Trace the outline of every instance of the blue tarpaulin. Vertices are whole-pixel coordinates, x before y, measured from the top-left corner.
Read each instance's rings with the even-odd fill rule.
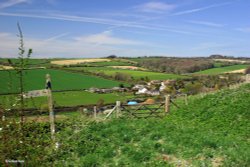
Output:
[[[126,104],[131,105],[136,105],[139,104],[135,101],[130,101]]]

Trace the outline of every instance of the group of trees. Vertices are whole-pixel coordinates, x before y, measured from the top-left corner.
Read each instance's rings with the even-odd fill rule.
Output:
[[[202,58],[164,58],[148,59],[146,58],[139,61],[139,65],[152,70],[157,71],[169,73],[174,73],[179,74],[186,73],[190,73],[207,69],[215,67],[212,61],[208,59]]]
[[[167,85],[166,90],[165,88],[164,93],[175,95],[179,93],[184,93],[192,95],[204,92],[208,92],[214,90],[218,90],[225,87],[230,87],[228,86],[236,84],[242,82],[243,82],[244,79],[239,75],[235,74],[227,74],[229,75],[221,76],[216,75],[208,76],[199,76],[187,79],[181,79],[174,81]]]

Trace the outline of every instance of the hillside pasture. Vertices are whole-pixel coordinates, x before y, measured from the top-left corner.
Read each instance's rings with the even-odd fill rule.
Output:
[[[48,69],[38,69],[36,70],[25,70],[24,79],[24,90],[27,91],[31,90],[44,89],[45,87],[45,76],[46,74],[50,74],[52,79],[52,89],[57,91],[62,90],[72,90],[87,89],[92,87],[101,88],[110,88],[121,85],[121,82],[113,81],[97,77],[85,75],[84,74],[74,73],[65,71]],[[18,88],[19,82],[18,76],[14,70],[10,70],[8,71],[0,71],[1,78],[0,79],[0,93],[15,93],[19,92]]]
[[[45,66],[49,65],[49,64],[51,60],[56,60],[54,59],[28,59],[27,63],[27,67],[41,66]],[[9,58],[11,59],[4,58],[0,58],[0,64],[5,65],[9,65],[9,59],[13,65],[14,66],[18,66],[20,62],[20,60],[16,58]]]
[[[213,59],[214,61],[219,62],[227,62],[240,63],[250,63],[249,61],[244,60],[230,59]]]
[[[194,74],[210,75],[215,75],[225,73],[230,73],[237,70],[243,70],[250,66],[250,65],[245,65],[245,64],[243,65],[235,65],[223,67],[215,68],[210,69],[206,70],[193,73]],[[242,71],[237,71],[240,73],[242,73]]]
[[[92,105],[97,104],[102,99],[104,104],[108,104],[113,103],[114,105],[116,101],[125,101],[131,97],[132,97],[132,95],[125,93],[127,94],[121,93],[108,93],[104,94],[92,93],[85,91],[68,91],[64,92],[53,92],[53,99],[55,107],[67,107],[83,105]],[[43,109],[47,109],[47,97],[38,97],[34,98],[29,98],[24,100],[27,102],[27,108],[35,108],[43,110]],[[1,95],[0,98],[0,104],[1,104],[6,108],[11,108],[11,106],[16,103],[17,103],[17,95]],[[11,103],[12,101],[14,103],[12,104]]]
[[[68,69],[76,71],[83,71],[93,73],[103,73],[106,75],[113,76],[117,73],[122,73],[130,76],[136,79],[139,79],[147,77],[151,80],[164,80],[171,79],[184,78],[184,76],[173,74],[169,74],[156,72],[146,71],[135,70],[121,69],[116,69],[109,67],[77,67],[73,68],[65,68]]]
[[[60,158],[56,159],[57,163],[63,165],[66,157],[73,167],[79,165],[79,162],[88,166],[182,166],[211,166],[215,167],[222,166],[249,166],[250,141],[249,140],[249,124],[250,93],[250,85],[246,85],[238,89],[221,91],[215,94],[209,94],[202,98],[197,96],[195,97],[189,97],[189,104],[187,107],[183,102],[177,101],[179,108],[171,107],[172,112],[162,119],[133,119],[125,118],[112,120],[98,123],[94,122],[89,123],[88,126],[84,125],[78,132],[74,132],[77,127],[73,126],[71,131],[67,129],[72,137],[67,140],[62,132],[58,135],[65,147],[61,148]],[[71,150],[71,152],[66,152],[63,150]]]

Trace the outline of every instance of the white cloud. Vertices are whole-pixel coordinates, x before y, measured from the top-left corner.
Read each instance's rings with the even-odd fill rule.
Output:
[[[224,6],[231,4],[230,2],[226,2],[228,3],[223,3],[211,5],[199,8],[188,10],[182,11],[172,14],[172,16],[176,16],[181,15],[194,13],[202,11],[213,8]]]
[[[190,34],[192,33],[181,30],[173,28],[162,27],[161,25],[151,24],[145,24],[139,23],[136,21],[132,21],[130,22],[126,21],[122,21],[107,19],[94,18],[90,17],[86,17],[70,15],[55,14],[51,13],[49,15],[43,14],[38,14],[34,13],[30,14],[26,13],[14,13],[0,12],[0,16],[22,17],[31,18],[42,19],[46,19],[59,20],[66,21],[81,22],[85,23],[102,24],[106,25],[115,26],[110,28],[111,30],[123,27],[143,29],[151,30],[160,31],[158,30],[171,32],[185,34]],[[159,18],[157,17],[155,18],[147,18],[140,21],[147,21]]]
[[[61,38],[62,37],[66,36],[70,33],[64,33],[57,35],[49,38],[44,41],[50,41]]]
[[[29,2],[29,0],[7,0],[7,1],[0,3],[0,9],[7,8],[18,4],[25,3]]]
[[[187,22],[200,25],[214,27],[224,27],[225,25],[217,23],[204,21],[200,21],[191,20],[187,21]]]
[[[55,37],[48,38],[47,40],[32,38],[26,38],[24,33],[24,43],[26,49],[31,48],[33,49],[33,53],[31,57],[33,58],[44,57],[73,57],[77,58],[84,57],[100,57],[107,56],[111,54],[118,54],[122,56],[128,56],[133,53],[133,55],[141,55],[145,54],[145,49],[135,49],[131,46],[135,45],[138,46],[140,42],[114,37],[107,32],[104,33],[71,39],[63,40],[65,39],[58,38],[61,34]],[[19,41],[18,37],[14,34],[5,33],[0,31],[0,57],[17,57],[18,51]]]
[[[146,3],[136,6],[135,9],[140,12],[146,12],[157,13],[161,13],[168,12],[172,10],[177,6],[170,4],[169,4],[162,2],[150,2]]]
[[[50,13],[49,15],[47,14],[26,13],[16,13],[0,12],[0,15],[3,16],[21,17],[31,18],[44,19],[49,19],[58,20],[69,21],[80,22],[91,23],[98,24],[111,25],[115,26],[124,24],[128,24],[129,22],[120,21],[108,19],[104,19],[88,17],[77,16],[71,15],[56,14]]]
[[[143,44],[140,42],[131,40],[115,37],[113,36],[111,31],[107,31],[97,34],[90,35],[86,36],[80,37],[75,38],[77,41],[86,43],[90,44],[101,45],[136,45]]]

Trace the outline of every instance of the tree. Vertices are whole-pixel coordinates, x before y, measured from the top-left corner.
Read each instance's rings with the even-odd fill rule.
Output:
[[[127,81],[131,80],[131,76],[127,74],[118,72],[116,72],[114,76],[115,81],[116,80],[123,81]]]
[[[20,95],[19,93],[20,105],[20,114],[21,123],[23,123],[24,119],[24,99],[23,95],[24,91],[24,79],[23,81],[24,75],[24,71],[27,67],[29,59],[33,51],[31,50],[33,49],[28,49],[27,53],[24,46],[24,40],[23,35],[20,24],[18,23],[17,22],[17,26],[19,34],[17,35],[19,38],[19,45],[18,49],[19,51],[18,55],[19,63],[14,65],[12,61],[9,58],[8,60],[9,64],[13,66],[15,71],[17,72],[19,80],[19,87]],[[26,56],[25,54],[26,52]]]
[[[245,74],[250,74],[250,66],[246,69]]]
[[[109,55],[111,56],[107,56],[107,58],[110,58],[113,59],[118,57],[115,55]]]
[[[200,93],[203,87],[201,83],[195,82],[197,83],[189,83],[185,86],[184,91],[184,93],[195,95],[194,94]]]

